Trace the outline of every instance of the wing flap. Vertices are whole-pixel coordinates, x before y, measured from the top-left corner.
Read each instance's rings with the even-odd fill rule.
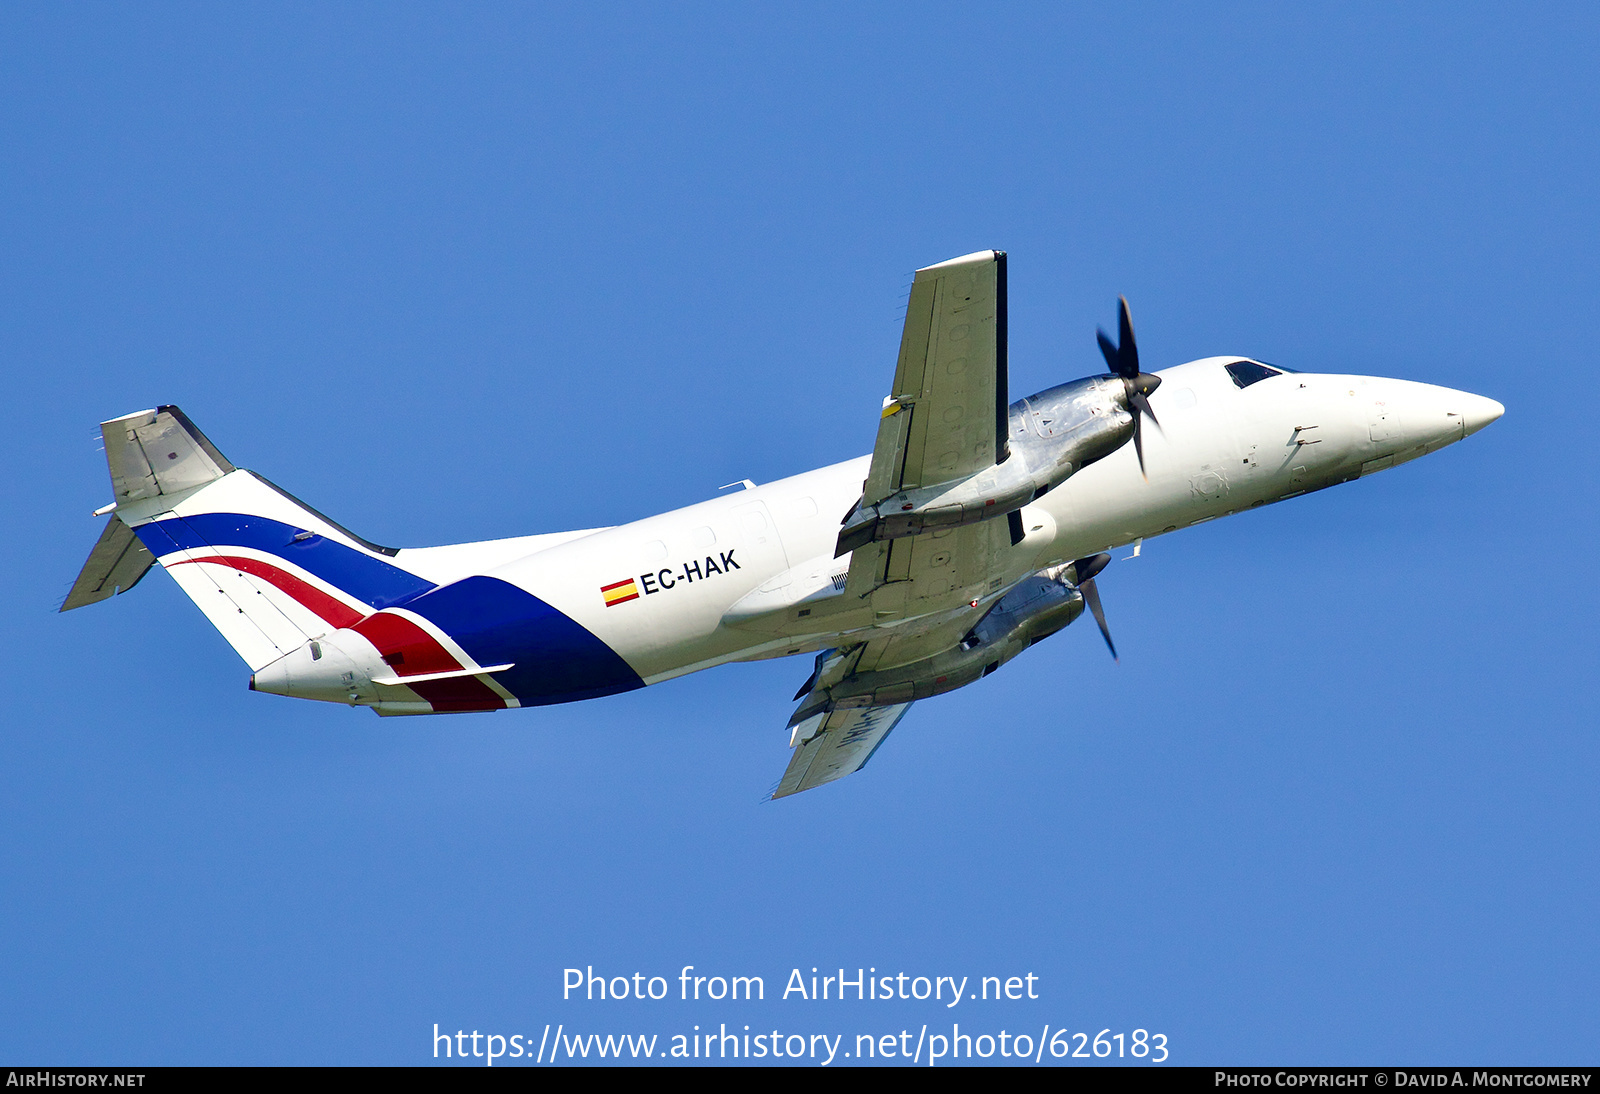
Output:
[[[845,591],[847,597],[869,598],[874,610],[874,620],[879,623],[946,610],[986,596],[1000,588],[994,577],[1001,572],[1003,556],[1012,544],[1007,521],[993,520],[884,542],[869,543],[855,549],[851,556]]]

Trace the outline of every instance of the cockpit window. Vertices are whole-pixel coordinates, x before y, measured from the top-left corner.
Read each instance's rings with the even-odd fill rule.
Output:
[[[1241,389],[1265,379],[1282,374],[1280,370],[1251,361],[1242,360],[1227,364],[1225,368],[1234,384]]]

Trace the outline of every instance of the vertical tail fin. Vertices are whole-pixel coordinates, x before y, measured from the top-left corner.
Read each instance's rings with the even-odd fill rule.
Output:
[[[115,513],[62,609],[77,607],[130,587],[157,560],[255,671],[321,636],[429,590],[434,584],[391,563],[397,552],[362,539],[252,472],[234,467],[176,406],[165,406],[103,423],[107,457],[116,497]]]

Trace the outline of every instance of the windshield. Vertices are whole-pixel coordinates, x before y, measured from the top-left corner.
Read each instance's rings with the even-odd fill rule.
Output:
[[[1241,360],[1230,363],[1224,366],[1234,384],[1241,389],[1273,376],[1281,375],[1284,370],[1274,368],[1252,361]]]

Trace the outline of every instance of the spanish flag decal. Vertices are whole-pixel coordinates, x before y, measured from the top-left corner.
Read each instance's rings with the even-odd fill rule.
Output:
[[[635,580],[631,578],[619,582],[601,587],[601,592],[607,607],[615,606],[638,598],[639,594]]]

